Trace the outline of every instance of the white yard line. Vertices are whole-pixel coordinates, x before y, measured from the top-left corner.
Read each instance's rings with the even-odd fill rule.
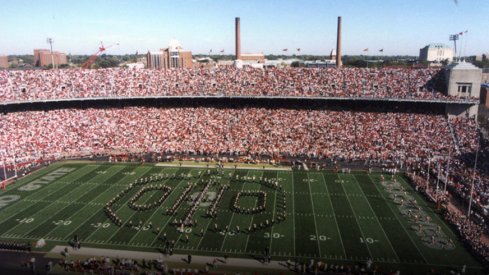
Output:
[[[405,232],[408,236],[411,241],[414,245],[425,262],[425,263],[429,263],[422,253],[421,251],[411,236],[402,223],[399,219],[399,217],[396,212],[397,211],[393,211],[391,207],[389,207],[395,216],[397,217],[398,221]],[[382,195],[383,199],[387,201],[382,192],[382,190],[379,190],[377,186],[373,180],[369,174],[369,176],[370,178],[381,195]]]
[[[66,236],[74,235],[73,234],[74,232],[83,225],[90,219],[97,214],[98,214],[98,211],[94,211],[94,212],[92,215],[85,219],[85,221],[80,223],[79,225],[68,234]],[[127,179],[125,178],[132,178],[130,177],[141,176],[137,173],[134,175],[127,175],[122,178],[118,181],[116,182],[120,182],[122,181]],[[84,207],[72,215],[73,217],[77,213],[84,209],[86,207]],[[107,193],[105,192],[110,192],[114,191],[109,189],[104,192],[100,195]],[[152,167],[146,167],[148,168],[146,172],[143,172],[144,175],[147,171],[151,170]],[[98,228],[88,235],[91,236],[94,232],[98,230]],[[88,237],[85,239],[89,239]],[[136,169],[138,168],[137,166]]]
[[[353,209],[353,207],[351,203],[349,198],[345,189],[341,183],[338,183],[341,187],[343,190],[345,194],[345,196],[347,200],[352,211],[352,213],[355,219],[357,225],[362,236],[363,240],[365,240],[365,236],[362,230],[359,221],[358,223],[358,219]],[[369,253],[371,259],[373,259],[373,256],[370,250],[369,245],[366,241],[365,243],[365,247],[366,246]]]
[[[154,211],[148,219],[146,220],[145,224],[151,221],[151,218],[157,213],[159,213],[159,209],[160,211],[162,204],[165,202],[163,201],[161,205],[156,209]],[[140,230],[136,233],[135,233],[127,243],[128,244],[130,244],[141,232],[145,232],[142,230]],[[183,179],[174,187],[176,188],[181,185],[184,181]],[[168,179],[163,182],[163,183],[167,183],[170,179]],[[159,232],[158,231],[157,236],[150,244],[158,237]],[[172,220],[170,216],[168,220]],[[151,197],[147,199],[151,199]],[[131,217],[131,219],[133,215],[134,216],[133,214]],[[112,236],[111,237],[112,239]]]
[[[201,243],[204,238],[204,236],[213,220],[213,218],[207,219],[207,222],[208,220],[205,230],[202,232],[204,232],[203,235],[204,233],[203,237],[202,235],[196,247],[198,249],[201,244]],[[220,202],[222,202],[223,197],[227,190],[225,190],[221,198]],[[235,176],[235,174],[234,172],[232,176]],[[230,187],[230,183],[229,181],[229,185]]]
[[[116,230],[111,236],[106,239],[109,240],[115,236],[125,225],[124,223],[123,225]],[[138,212],[136,211],[126,220],[130,221]],[[87,238],[87,239],[100,229],[101,228],[98,228],[90,234]],[[116,213],[121,211],[122,209],[122,207],[115,211]],[[149,201],[150,198],[151,200],[151,195],[150,197],[145,201]],[[185,180],[183,178],[180,183],[177,186],[182,182]],[[156,209],[155,212],[157,211]],[[134,235],[136,235],[135,233]]]
[[[45,214],[42,212],[52,206],[55,202],[51,202],[50,204],[46,206],[38,212],[37,212],[33,215],[30,217],[35,217],[40,214]],[[71,196],[71,194],[78,190],[76,189],[78,188],[74,188],[69,191],[69,192],[62,195],[59,199],[63,199],[63,198]],[[95,188],[96,187],[93,187],[80,194],[76,197],[71,198],[75,200],[78,199],[84,195],[88,192]],[[38,224],[32,227],[26,234],[37,228],[43,224],[47,219],[44,219]],[[22,225],[22,223],[18,223],[18,224],[10,228],[8,231],[4,232],[5,235],[5,233],[9,234],[12,230],[16,230],[17,228],[18,227]],[[67,207],[70,205],[68,205],[64,207],[55,212],[50,215],[51,217],[55,215],[63,210]],[[114,174],[118,172],[116,170]],[[82,186],[76,186],[79,187],[84,187]],[[48,232],[49,234],[52,230]],[[50,193],[48,196],[51,195]],[[45,235],[48,236],[48,234]],[[97,177],[96,175],[95,178]]]
[[[292,210],[293,216],[292,214],[293,222],[293,239],[294,237],[293,246],[294,256],[296,256],[296,237],[295,218],[295,205],[294,180],[294,174],[293,171],[291,174],[292,180],[291,184],[292,188]]]
[[[346,252],[342,239],[341,234],[337,220],[335,215],[335,211],[330,197],[328,195],[328,200],[331,207],[331,209],[333,212],[333,219],[335,223],[335,224],[342,247],[344,257],[346,258]],[[323,179],[324,184],[328,194],[329,194],[329,191],[327,185],[326,180],[323,173],[320,173]]]
[[[227,235],[228,237],[227,231],[224,237],[220,250],[222,251],[223,248],[226,240]],[[229,228],[231,228],[232,221],[234,217],[235,212],[233,211],[231,218],[229,222]],[[248,237],[245,247],[246,248],[248,244],[249,236],[251,234],[248,234]],[[242,191],[245,185],[246,184],[242,184],[241,191]],[[249,172],[247,172],[246,176],[248,176]]]
[[[319,237],[320,233],[319,233],[317,225],[316,216],[314,208],[314,203],[312,195],[310,192],[312,191],[311,186],[309,180],[309,174],[307,174],[308,182],[307,182],[310,193],[311,203],[313,216],[315,227],[316,237],[318,248],[319,253],[319,257],[323,257],[322,256]]]
[[[445,221],[440,218],[440,216],[432,211],[431,212],[431,208],[426,209],[426,207],[423,208],[425,208],[424,210],[427,214],[430,213],[431,213],[431,218],[436,219],[437,219],[439,224],[441,223],[442,225],[446,230],[445,234],[448,236],[451,234],[457,238],[458,238],[457,235],[454,234],[452,230],[447,224]],[[404,182],[405,185],[410,186],[410,184],[405,181],[403,177],[397,176],[395,177],[400,181]],[[420,198],[416,200],[418,201],[422,201],[425,202],[423,197]],[[418,192],[412,191],[417,194],[418,194],[418,197],[420,197]]]
[[[366,196],[362,188],[359,186],[359,187],[362,193],[363,193],[371,211],[374,215],[375,219],[382,230],[383,233],[385,237],[396,257],[399,262],[400,262],[400,259],[391,242],[381,224],[370,203],[366,197]],[[360,185],[360,184],[354,176],[350,176],[356,181],[358,185]],[[376,184],[372,182],[374,181],[371,182],[374,184]]]
[[[164,225],[164,226],[161,227],[161,230],[165,230],[163,229],[167,227],[172,218],[172,216],[168,216],[168,218]],[[157,240],[159,236],[159,231],[156,235],[156,237],[151,241],[150,246]],[[175,187],[175,189],[179,187],[184,181],[183,179],[182,181],[178,183]],[[198,178],[197,181],[201,179],[202,176]],[[178,240],[175,242],[175,246],[177,244]],[[191,173],[192,170],[188,171]]]
[[[275,193],[273,207],[272,216],[272,220],[274,220],[276,211],[276,205],[277,191],[278,193],[277,189],[275,189]],[[273,232],[274,227],[272,224],[271,228],[270,237],[270,242],[269,246],[270,248],[269,250],[271,255],[272,250]],[[278,174],[277,172],[275,179],[277,180],[278,176]]]
[[[58,188],[57,185],[58,183],[62,183],[62,181],[56,181],[56,180],[44,186],[40,189],[42,190],[28,191],[22,191],[24,192],[28,192],[26,197],[22,197],[22,199],[18,201],[21,202],[25,200],[27,201],[30,197],[35,195],[39,195],[38,191],[43,191],[52,189],[56,190]],[[17,204],[11,204],[15,206],[17,210],[10,215],[6,217],[2,217],[3,221],[11,218],[21,212],[34,205],[35,204],[30,204],[27,206],[20,209],[20,205],[16,206]],[[67,174],[60,178],[68,177],[66,176],[76,174],[81,171],[79,170],[84,170],[81,168]],[[25,183],[26,184],[27,184],[32,181],[36,180],[54,171],[55,170],[51,171],[50,171],[45,174],[35,178]],[[76,178],[82,177],[92,171],[96,169],[94,168],[84,174],[82,174],[78,177]],[[51,195],[51,193],[48,193],[43,196],[42,195],[40,200],[41,200]],[[16,188],[24,185],[24,184],[15,187],[15,189],[18,189]],[[6,194],[8,195],[10,190],[7,190]],[[9,209],[13,206],[9,206],[9,207],[5,209]]]

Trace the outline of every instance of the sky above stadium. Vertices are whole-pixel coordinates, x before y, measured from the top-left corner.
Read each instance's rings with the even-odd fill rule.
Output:
[[[444,43],[454,45],[448,39],[449,35],[466,31],[458,45],[468,56],[489,52],[489,0],[483,0],[287,0],[181,0],[177,1],[135,0],[87,0],[81,1],[59,0],[1,1],[0,54],[32,54],[33,48],[48,48],[46,37],[54,38],[53,50],[75,54],[90,54],[96,51],[101,40],[106,46],[115,43],[120,44],[108,50],[108,54],[133,54],[137,51],[141,53],[167,47],[170,39],[177,39],[185,49],[191,50],[195,54],[220,53],[223,49],[225,54],[234,54],[234,17],[241,17],[242,53],[293,54],[300,48],[300,53],[326,55],[335,47],[337,15],[343,17],[343,54],[348,55],[366,54],[377,55],[380,49],[384,49],[384,55],[419,55],[419,49],[430,43]]]

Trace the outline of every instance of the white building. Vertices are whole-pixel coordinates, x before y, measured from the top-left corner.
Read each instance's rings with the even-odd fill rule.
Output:
[[[444,44],[440,43],[434,43],[428,45],[421,49],[420,50],[419,59],[422,61],[435,62],[439,62],[446,61],[450,62],[453,60],[453,56],[454,56],[452,48]]]
[[[479,99],[480,95],[482,74],[482,69],[479,68],[470,63],[464,62],[453,62],[445,68],[445,76],[447,87],[447,95],[467,99]],[[451,104],[447,106],[446,110],[449,116],[477,116],[478,110],[478,104],[476,103],[471,106]]]

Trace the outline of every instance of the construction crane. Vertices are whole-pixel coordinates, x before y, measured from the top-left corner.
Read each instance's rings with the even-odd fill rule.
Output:
[[[116,43],[106,47],[104,47],[103,43],[101,40],[100,45],[98,51],[90,56],[87,61],[86,61],[80,66],[85,69],[91,68],[92,65],[95,61],[99,55],[108,49],[114,46],[119,45],[119,43]]]

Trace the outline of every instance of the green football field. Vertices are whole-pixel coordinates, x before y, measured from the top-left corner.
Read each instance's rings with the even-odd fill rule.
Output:
[[[252,254],[260,258],[268,248],[273,260],[321,260],[328,263],[347,264],[365,263],[369,259],[385,268],[426,271],[434,268],[440,270],[459,269],[464,265],[472,272],[482,272],[482,266],[471,257],[448,226],[438,217],[433,208],[414,192],[401,176],[392,177],[385,175],[383,182],[379,173],[353,172],[349,174],[313,171],[298,171],[225,169],[220,172],[215,169],[180,167],[167,167],[151,165],[64,162],[54,164],[19,180],[0,193],[0,240],[27,240],[32,242],[44,238],[48,245],[40,250],[47,251],[55,245],[66,245],[76,234],[81,240],[82,246],[155,252],[164,250],[166,240],[174,242],[174,253],[251,258]],[[182,227],[177,225],[187,214],[195,225]],[[107,208],[122,222],[120,227],[108,217]],[[210,217],[207,212],[215,208],[215,217]],[[189,212],[193,204],[197,205],[195,213]]]

